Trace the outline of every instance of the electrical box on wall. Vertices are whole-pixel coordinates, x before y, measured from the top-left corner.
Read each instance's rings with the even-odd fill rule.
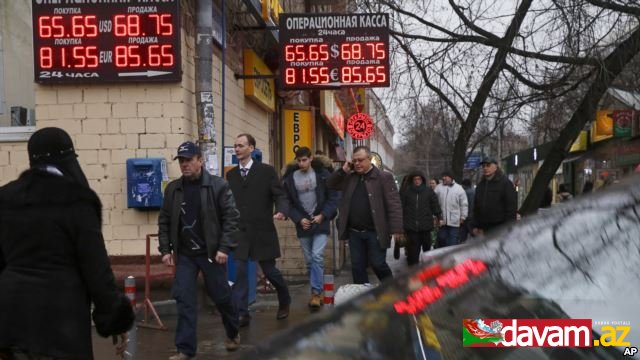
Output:
[[[166,161],[164,158],[133,158],[127,160],[126,166],[127,170],[127,194],[128,208],[159,208],[162,204],[164,187],[168,181],[168,177]]]

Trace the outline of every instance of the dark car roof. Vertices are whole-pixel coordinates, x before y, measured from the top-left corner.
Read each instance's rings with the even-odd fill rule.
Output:
[[[331,359],[354,358],[379,359],[393,358],[398,359],[521,359],[620,358],[622,349],[611,347],[575,348],[467,348],[462,346],[462,319],[490,318],[495,319],[555,319],[559,318],[592,319],[594,323],[623,322],[632,326],[625,340],[637,347],[640,341],[640,178],[634,177],[605,191],[571,201],[501,229],[489,238],[462,246],[455,250],[436,257],[421,267],[393,279],[330,312],[320,314],[309,321],[275,336],[257,348],[249,357],[270,358]],[[440,287],[440,296],[430,289],[439,287],[433,274],[447,275],[436,280],[451,282]],[[594,326],[593,330],[596,337],[599,327]]]

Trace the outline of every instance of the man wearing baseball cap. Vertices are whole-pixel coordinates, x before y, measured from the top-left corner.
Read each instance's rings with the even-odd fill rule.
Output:
[[[221,315],[227,338],[224,345],[228,351],[238,350],[240,344],[238,314],[232,301],[231,290],[226,278],[226,265],[228,253],[238,246],[233,234],[238,230],[239,215],[234,198],[226,181],[220,177],[210,174],[203,169],[203,161],[199,147],[194,142],[186,141],[179,146],[174,160],[178,160],[182,176],[168,184],[165,190],[163,205],[159,215],[159,250],[162,255],[162,261],[168,266],[176,266],[173,294],[175,298],[178,312],[178,321],[175,338],[177,353],[168,359],[173,360],[190,360],[197,352],[196,326],[197,320],[197,281],[198,273],[202,272],[207,291]]]
[[[517,216],[517,193],[513,184],[499,168],[497,160],[490,157],[484,159],[481,163],[483,177],[476,188],[475,195],[473,213],[473,219],[474,223],[473,232],[476,236],[482,234],[510,221],[515,221]]]

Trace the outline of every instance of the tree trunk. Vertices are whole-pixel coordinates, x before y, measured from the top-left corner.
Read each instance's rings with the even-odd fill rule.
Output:
[[[609,87],[615,79],[640,50],[640,26],[625,41],[621,42],[605,60],[596,77],[571,119],[559,134],[543,164],[535,177],[529,193],[519,212],[523,215],[533,213],[538,209],[546,189],[568,152],[571,146],[587,122],[593,119],[599,101]]]
[[[486,101],[495,82],[498,78],[503,68],[509,53],[507,49],[512,43],[514,38],[518,34],[521,24],[528,12],[532,0],[525,0],[520,5],[515,15],[504,36],[501,40],[506,46],[497,50],[493,63],[484,78],[475,97],[465,121],[461,125],[460,131],[455,141],[452,159],[452,170],[455,180],[459,182],[462,180],[464,166],[467,148],[471,137],[482,114]]]

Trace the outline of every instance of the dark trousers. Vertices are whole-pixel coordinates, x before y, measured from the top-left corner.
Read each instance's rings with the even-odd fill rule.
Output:
[[[206,255],[191,257],[182,255],[178,255],[175,278],[173,286],[173,295],[176,300],[178,313],[178,321],[175,338],[176,347],[178,352],[191,356],[195,356],[197,349],[197,338],[196,334],[198,309],[197,302],[197,278],[199,271],[203,274],[206,290],[209,296],[215,304],[222,317],[222,321],[228,338],[235,338],[238,333],[239,324],[238,315],[233,303],[231,289],[228,283],[225,264],[210,263]]]
[[[235,259],[236,279],[233,288],[233,294],[234,302],[237,307],[240,316],[249,316],[248,303],[248,265],[246,260]],[[276,262],[274,258],[273,260],[263,260],[258,262],[265,276],[271,283],[276,288],[278,299],[280,305],[290,305],[291,299],[286,282],[279,270],[275,266]]]
[[[367,264],[370,264],[379,280],[381,281],[392,276],[391,270],[386,262],[386,248],[382,248],[379,242],[375,231],[365,231],[361,232],[353,230],[350,230],[349,246],[351,261],[353,281],[356,284],[364,284],[369,282],[367,271]]]
[[[455,245],[459,244],[459,228],[446,225],[440,227],[438,234],[438,247],[442,247]]]
[[[409,266],[414,265],[419,263],[419,258],[422,248],[423,244],[428,244],[426,248],[430,248],[431,240],[431,230],[423,231],[412,231],[406,230],[405,234],[407,242],[406,244],[407,260]]]
[[[460,226],[459,235],[459,242],[462,243],[466,242],[469,236],[472,236],[472,228],[470,219],[468,219]]]

